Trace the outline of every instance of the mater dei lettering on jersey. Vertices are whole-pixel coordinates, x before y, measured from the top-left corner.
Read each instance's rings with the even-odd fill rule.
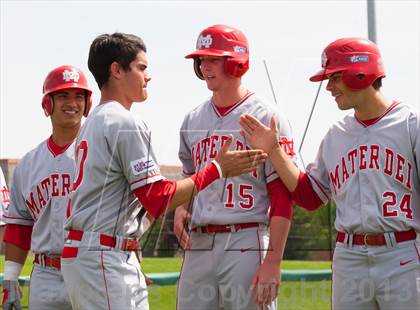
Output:
[[[336,165],[334,171],[329,171],[329,176],[335,192],[336,193],[356,171],[361,171],[367,169],[381,171],[386,175],[393,178],[400,183],[409,189],[411,189],[411,176],[412,164],[406,158],[390,149],[381,147],[375,144],[369,145],[361,145],[349,151],[345,156],[341,157],[341,161]]]

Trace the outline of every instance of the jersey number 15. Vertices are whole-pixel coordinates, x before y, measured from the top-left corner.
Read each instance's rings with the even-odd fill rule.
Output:
[[[253,207],[254,205],[254,198],[251,193],[253,189],[253,185],[241,184],[229,183],[226,187],[227,195],[227,199],[223,205],[227,208],[234,208],[235,204],[234,200],[235,192],[235,186],[238,193],[239,198],[240,196],[239,206],[243,209],[249,209]]]

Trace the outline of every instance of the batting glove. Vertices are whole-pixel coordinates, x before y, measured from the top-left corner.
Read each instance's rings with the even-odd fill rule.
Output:
[[[19,284],[17,280],[4,280],[3,283],[3,301],[2,305],[4,310],[22,310],[21,303],[20,305],[20,300],[22,297],[22,293],[19,287]]]

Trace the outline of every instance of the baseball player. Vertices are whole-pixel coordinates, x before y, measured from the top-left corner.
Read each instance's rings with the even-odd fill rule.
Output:
[[[288,234],[292,212],[290,195],[280,180],[271,164],[267,162],[254,172],[227,180],[218,180],[197,195],[190,205],[177,209],[175,217],[174,229],[181,245],[186,250],[178,290],[177,306],[179,310],[194,309],[272,309],[276,307],[275,299],[278,293],[280,274],[279,268]],[[251,148],[240,134],[239,120],[242,113],[250,113],[266,124],[274,111],[241,84],[241,78],[249,68],[249,49],[246,37],[239,29],[224,25],[214,25],[203,30],[199,35],[195,51],[185,57],[194,59],[194,69],[197,76],[206,83],[213,96],[187,114],[181,127],[179,157],[183,164],[183,173],[187,176],[202,170],[214,157],[228,135],[233,135],[233,147],[239,150]],[[278,137],[290,156],[293,156],[291,130],[282,115],[276,115],[282,124]],[[191,217],[190,231],[186,231],[185,226]],[[253,296],[247,292],[254,287]]]
[[[74,142],[80,127],[82,116],[87,116],[91,105],[91,91],[88,86],[86,78],[82,71],[72,66],[60,66],[49,73],[44,82],[42,104],[45,114],[51,118],[52,128],[52,135],[24,156],[16,167],[10,193],[10,204],[4,216],[6,224],[5,241],[6,247],[5,260],[3,305],[4,309],[20,309],[20,301],[21,295],[18,285],[18,277],[25,262],[29,249],[35,254],[34,264],[30,284],[29,305],[31,309],[71,309],[71,304],[66,291],[60,268],[60,257],[64,244],[64,227],[65,213],[68,203],[68,195],[70,191],[74,172]]]
[[[91,44],[88,65],[101,91],[100,104],[95,108],[82,127],[76,143],[76,173],[66,227],[69,232],[62,256],[62,271],[69,293],[73,309],[148,309],[147,292],[145,281],[134,253],[137,247],[136,239],[141,232],[139,226],[140,203],[155,220],[168,208],[172,208],[183,203],[216,180],[225,176],[232,176],[253,171],[267,156],[260,151],[228,151],[233,139],[228,138],[217,156],[201,171],[190,178],[176,182],[167,180],[162,176],[151,143],[150,132],[144,123],[129,111],[133,103],[145,101],[147,97],[147,85],[151,78],[147,70],[146,47],[142,39],[132,34],[115,33],[99,35]]]
[[[5,180],[2,169],[0,167],[0,249],[2,248],[3,238],[4,229],[5,223],[3,220],[3,215],[4,211],[7,207],[10,201],[10,198],[8,188],[6,183]]]
[[[250,115],[243,116],[241,122],[246,138],[256,147],[265,149],[280,176],[298,204],[309,210],[315,209],[331,198],[335,200],[337,208],[335,226],[338,232],[333,261],[333,288],[332,305],[334,309],[420,309],[420,244],[415,240],[420,227],[420,212],[418,207],[420,202],[419,168],[420,140],[419,117],[412,108],[397,101],[387,101],[380,90],[385,73],[379,49],[372,41],[358,38],[344,38],[333,42],[326,47],[322,55],[322,69],[309,79],[314,82],[328,79],[327,88],[341,110],[354,110],[354,114],[350,114],[332,126],[322,141],[315,162],[308,165],[305,172],[299,171],[275,142],[276,122],[272,119],[270,127],[266,127]]]

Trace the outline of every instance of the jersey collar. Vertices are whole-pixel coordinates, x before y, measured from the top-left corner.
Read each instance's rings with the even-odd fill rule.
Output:
[[[356,115],[355,114],[355,119],[363,126],[367,128],[368,127],[377,123],[399,104],[399,102],[395,101],[393,101],[393,102],[382,115],[376,118],[371,119],[362,121],[363,120],[358,119]]]
[[[69,144],[62,146],[58,146],[53,140],[51,135],[50,137],[47,141],[47,146],[52,155],[55,157],[65,152],[71,144]]]
[[[214,110],[217,115],[221,118],[229,114],[230,113],[244,102],[252,95],[255,93],[248,91],[247,92],[238,102],[233,105],[229,107],[223,108],[218,108],[211,99],[211,103]]]

